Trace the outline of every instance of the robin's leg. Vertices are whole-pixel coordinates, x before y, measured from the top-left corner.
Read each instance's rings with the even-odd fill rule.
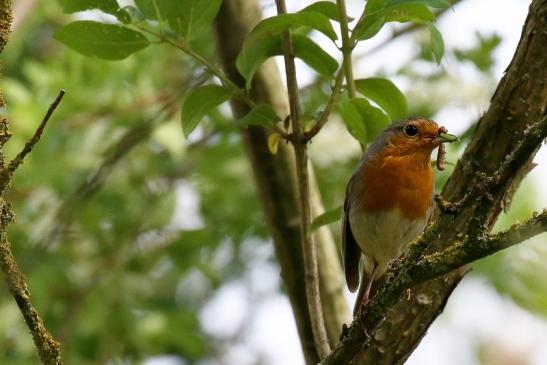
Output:
[[[362,301],[362,304],[360,305],[364,306],[368,301],[370,296],[370,293],[374,279],[374,273],[377,266],[376,262],[373,262],[371,271],[370,275],[365,291]]]
[[[360,286],[357,298],[354,307],[354,316],[356,316],[363,310],[364,306],[369,299],[372,286],[374,279],[374,275],[377,264],[376,262],[372,262],[371,270],[370,275],[366,270],[364,266],[363,268]]]

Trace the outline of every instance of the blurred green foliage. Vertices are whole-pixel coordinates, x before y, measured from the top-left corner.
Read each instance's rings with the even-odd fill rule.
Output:
[[[60,87],[68,92],[41,141],[17,173],[7,197],[13,204],[18,219],[9,232],[18,260],[27,275],[34,301],[50,329],[62,343],[66,364],[138,363],[151,356],[174,353],[189,364],[217,356],[213,347],[219,340],[203,333],[198,312],[218,287],[243,275],[247,257],[240,252],[243,243],[259,246],[269,244],[261,208],[255,194],[252,176],[238,133],[225,107],[210,113],[187,140],[180,129],[179,110],[187,90],[211,78],[173,46],[153,45],[118,63],[81,56],[52,39],[53,31],[72,20],[54,0],[36,2],[35,7],[17,27],[2,57],[4,75],[0,82],[6,95],[13,136],[6,149],[11,157],[25,144]],[[515,298],[521,305],[545,315],[547,288],[541,279],[546,273],[541,264],[547,253],[537,245],[524,245],[480,262],[476,272],[490,279],[497,289]],[[330,125],[344,125],[337,115],[312,144],[311,152],[325,206],[333,209],[342,203],[346,182],[359,157],[359,150],[334,158],[341,144],[329,135]],[[30,364],[38,362],[30,336],[7,289],[0,287],[0,364]],[[453,94],[424,99],[423,91],[437,88],[440,83],[454,83],[444,69],[425,75],[419,71],[421,63],[432,56],[419,53],[394,75],[409,85],[406,92],[410,115],[433,117]],[[491,69],[491,52],[499,42],[494,36],[481,38],[477,48],[453,53],[460,60],[471,60],[481,72]],[[305,114],[315,116],[330,92],[330,81],[321,77],[301,94]],[[530,186],[525,185],[518,194],[507,222],[530,214]],[[214,39],[206,30],[194,36],[193,48],[209,59],[215,59]],[[204,280],[199,291],[179,290],[182,283],[197,272]],[[448,163],[455,163],[470,135],[466,134],[460,144],[449,149]],[[437,189],[441,188],[450,173],[451,166],[438,176]],[[513,260],[514,250],[522,250],[522,259]],[[197,198],[197,210],[188,202]],[[325,142],[330,148],[313,149]],[[339,234],[336,222],[332,227],[335,234]]]

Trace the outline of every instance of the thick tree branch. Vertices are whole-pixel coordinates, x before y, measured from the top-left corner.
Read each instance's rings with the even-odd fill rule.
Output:
[[[326,360],[326,364],[356,363],[382,365],[402,364],[417,345],[431,323],[441,312],[449,295],[467,270],[464,266],[455,270],[456,263],[450,267],[439,268],[437,273],[451,271],[447,274],[419,285],[412,289],[412,295],[403,297],[399,295],[406,286],[392,280],[406,276],[408,285],[418,269],[417,262],[424,266],[434,258],[450,259],[446,254],[460,253],[451,257],[459,259],[458,266],[472,260],[471,253],[465,255],[455,246],[471,247],[473,243],[491,243],[482,252],[480,246],[473,246],[476,257],[483,257],[498,243],[496,249],[532,234],[537,227],[533,218],[525,227],[530,231],[516,230],[522,237],[512,237],[510,233],[499,236],[483,236],[490,230],[501,210],[508,205],[514,192],[530,168],[531,162],[545,135],[545,118],[547,106],[547,70],[544,66],[547,62],[544,46],[547,42],[547,0],[533,0],[519,45],[512,61],[493,96],[489,109],[479,122],[476,132],[446,185],[443,192],[444,199],[459,203],[456,215],[441,215],[437,222],[424,233],[424,238],[411,247],[408,254],[394,270],[399,274],[390,273],[367,307],[366,315],[361,321],[350,328],[346,337]]]

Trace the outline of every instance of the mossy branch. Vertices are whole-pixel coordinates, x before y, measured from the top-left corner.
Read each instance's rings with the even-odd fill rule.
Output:
[[[40,358],[44,365],[62,365],[60,345],[47,330],[39,314],[30,301],[30,294],[26,280],[17,263],[11,249],[11,244],[7,236],[7,226],[15,219],[10,205],[0,196],[0,264],[7,287],[17,304],[31,333]],[[0,192],[2,192],[9,183],[14,172],[38,141],[49,118],[60,101],[61,95],[52,105],[34,136],[12,162],[6,167],[4,163],[3,147],[11,135],[8,129],[8,121],[4,112],[0,114]],[[0,54],[9,39],[12,17],[11,0],[0,0]],[[0,90],[0,109],[5,107],[3,96]]]
[[[452,291],[467,271],[465,264],[520,242],[547,229],[545,212],[502,233],[488,234],[500,212],[508,205],[514,192],[531,167],[533,158],[547,134],[545,81],[547,76],[544,47],[547,40],[547,0],[533,0],[515,55],[491,100],[491,105],[479,122],[471,140],[443,190],[443,198],[453,202],[451,207],[443,204],[445,211],[409,249],[408,254],[394,265],[367,306],[364,317],[354,322],[339,345],[322,363],[327,364],[352,363],[382,365],[402,364],[413,351],[434,319],[439,315]],[[400,295],[413,286],[411,297]]]

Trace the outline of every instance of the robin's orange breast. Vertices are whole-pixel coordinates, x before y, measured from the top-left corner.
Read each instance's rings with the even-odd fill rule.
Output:
[[[408,155],[396,156],[383,153],[362,167],[364,170],[361,176],[362,192],[362,210],[371,213],[398,209],[404,217],[411,219],[423,219],[429,212],[434,185],[434,178],[432,169],[430,165],[430,153],[425,152]]]

